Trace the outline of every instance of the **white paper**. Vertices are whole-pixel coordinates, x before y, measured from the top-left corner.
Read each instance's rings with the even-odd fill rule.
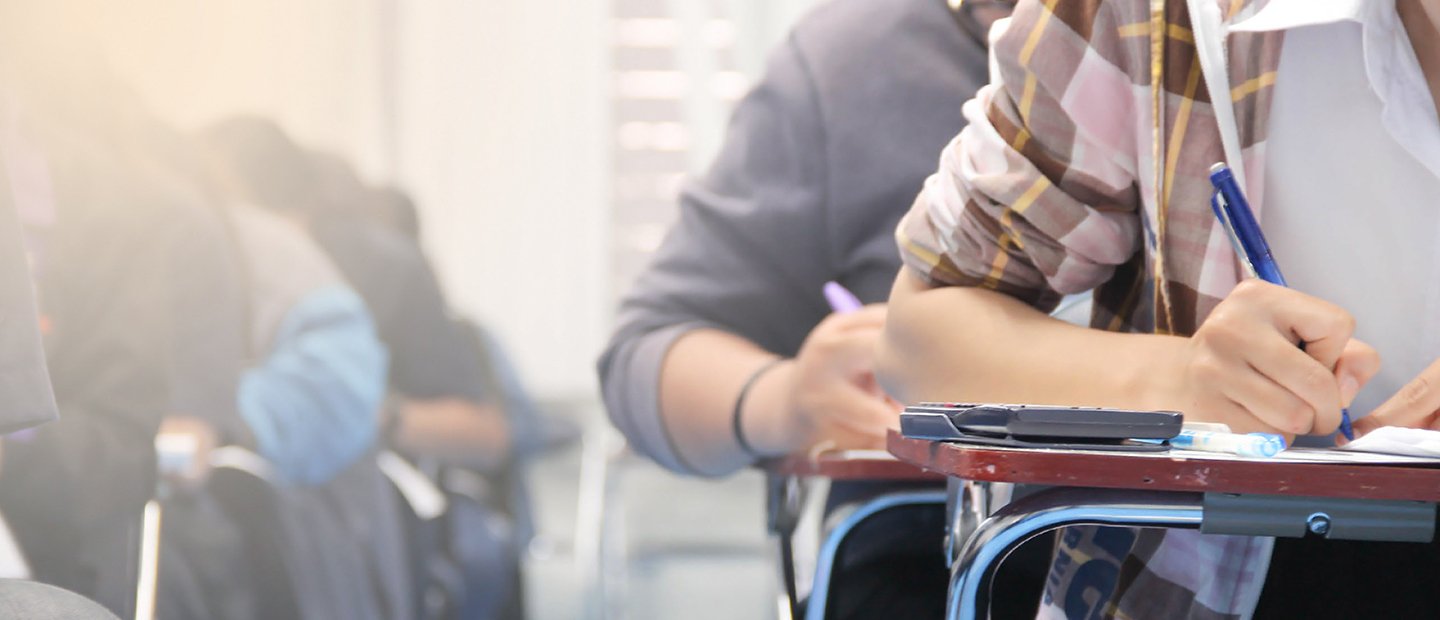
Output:
[[[1333,448],[1317,448],[1298,447],[1285,449],[1272,458],[1255,457],[1245,457],[1224,453],[1172,449],[1168,454],[1172,458],[1182,458],[1194,460],[1213,460],[1259,462],[1324,463],[1391,465],[1404,464],[1427,465],[1440,465],[1437,459],[1385,453],[1377,453],[1354,451],[1344,451]]]
[[[1440,431],[1423,429],[1418,429],[1390,426],[1377,429],[1345,445],[1341,449],[1347,451],[1403,455],[1433,459],[1440,459]]]
[[[1006,451],[1041,452],[1058,454],[1123,456],[1144,459],[1198,460],[1219,461],[1314,463],[1334,463],[1358,465],[1403,465],[1440,466],[1440,452],[1435,456],[1420,456],[1327,448],[1311,448],[1299,447],[1289,448],[1270,458],[1256,457],[1245,457],[1233,454],[1177,449],[1154,452],[1131,452],[1046,448],[1022,448],[975,445],[976,449]],[[955,445],[967,446],[963,442]]]

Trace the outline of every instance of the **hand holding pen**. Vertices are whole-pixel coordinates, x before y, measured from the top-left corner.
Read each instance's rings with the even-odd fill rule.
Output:
[[[1332,432],[1340,426],[1342,404],[1348,402],[1379,368],[1378,357],[1370,347],[1350,337],[1353,322],[1347,313],[1328,302],[1256,279],[1244,280],[1213,311],[1192,337],[1183,340],[1177,368],[1157,368],[1156,382],[1175,381],[1168,388],[1175,400],[1162,403],[1185,412],[1187,420],[1225,423],[1239,433],[1266,432],[1288,436]],[[1297,339],[1310,344],[1304,351],[1296,346]]]
[[[1204,351],[1200,381],[1222,382],[1198,390],[1220,391],[1229,399],[1232,416],[1235,408],[1285,434],[1329,433],[1338,428],[1347,437],[1352,437],[1347,407],[1361,387],[1378,371],[1379,359],[1373,348],[1353,338],[1354,318],[1334,304],[1285,288],[1285,279],[1233,174],[1221,163],[1212,168],[1211,181],[1217,187],[1211,206],[1231,241],[1241,265],[1252,278],[1243,282],[1217,307],[1191,340]],[[1189,410],[1196,413],[1210,410],[1199,408]]]
[[[752,398],[759,404],[767,400],[765,392],[774,389],[785,393],[773,399],[785,413],[772,417],[776,429],[755,429],[761,448],[768,452],[789,452],[822,445],[840,449],[883,447],[886,429],[898,425],[898,406],[885,398],[874,378],[877,349],[886,314],[885,305],[865,305],[838,283],[825,284],[822,292],[832,310],[809,334],[794,358],[765,373],[756,384]],[[768,437],[779,438],[774,442],[764,441]],[[757,415],[755,424],[764,424]]]

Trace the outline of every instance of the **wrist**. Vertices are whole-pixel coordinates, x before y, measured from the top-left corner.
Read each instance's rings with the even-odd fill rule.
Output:
[[[751,446],[762,456],[779,456],[791,453],[803,447],[803,434],[798,431],[790,413],[792,388],[795,378],[796,362],[792,359],[786,359],[765,370],[750,387],[740,412],[744,436]]]
[[[1136,395],[1137,402],[1129,406],[1149,410],[1172,410],[1184,412],[1189,404],[1186,367],[1189,359],[1190,339],[1182,336],[1144,335],[1144,348],[1131,358],[1134,362],[1126,374],[1126,384],[1122,393]]]

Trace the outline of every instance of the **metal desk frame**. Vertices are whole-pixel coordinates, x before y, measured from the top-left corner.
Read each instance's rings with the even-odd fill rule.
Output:
[[[946,617],[965,620],[988,616],[991,586],[997,566],[1022,543],[1046,532],[1069,526],[1100,526],[1187,529],[1216,534],[1410,542],[1428,542],[1434,538],[1437,505],[1440,501],[1440,469],[1410,466],[1221,461],[1167,457],[1133,460],[1119,454],[1070,454],[964,447],[907,439],[891,433],[890,450],[905,461],[949,476],[950,539],[946,544],[952,567]],[[970,495],[989,488],[961,475],[997,482],[1040,484],[1051,486],[1002,506],[989,495],[978,501]],[[976,512],[994,512],[977,524]]]

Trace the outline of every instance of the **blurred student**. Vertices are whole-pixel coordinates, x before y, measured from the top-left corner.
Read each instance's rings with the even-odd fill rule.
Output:
[[[5,433],[20,431],[56,419],[57,409],[43,348],[40,319],[35,299],[33,280],[20,219],[16,210],[14,181],[19,179],[23,187],[25,174],[17,169],[17,155],[10,153],[17,128],[11,102],[6,100],[4,88],[0,88],[0,316],[11,317],[0,328],[0,393],[0,425]],[[10,578],[29,577],[29,569],[9,527],[0,520],[0,574]]]
[[[349,164],[329,153],[310,153],[322,196],[305,215],[311,235],[347,277],[375,315],[380,336],[390,351],[388,444],[427,472],[450,496],[447,513],[436,519],[416,518],[408,525],[417,589],[448,588],[453,616],[478,619],[519,614],[519,545],[516,504],[523,501],[523,487],[511,483],[512,420],[526,413],[507,399],[508,391],[486,384],[486,350],[476,346],[477,335],[453,314],[418,237],[418,216],[408,196],[392,188],[366,187]],[[491,491],[483,496],[463,491],[459,480],[479,477]],[[445,578],[445,572],[458,570],[466,577],[461,585]]]
[[[239,382],[250,359],[246,282],[239,261],[239,249],[216,196],[189,164],[200,159],[192,141],[167,129],[167,159],[192,187],[203,211],[183,220],[168,275],[173,322],[171,415],[163,419],[156,438],[187,437],[193,450],[184,469],[161,468],[163,510],[156,614],[162,619],[202,617],[217,620],[250,618],[259,613],[262,597],[248,563],[247,541],[236,515],[227,512],[208,484],[213,450],[224,445],[256,450],[255,437],[238,408]]]
[[[38,284],[50,365],[65,421],[52,427],[12,437],[9,457],[36,475],[0,481],[0,506],[10,518],[37,578],[81,591],[126,616],[135,599],[136,526],[141,505],[156,494],[155,435],[185,433],[202,446],[221,441],[244,442],[235,411],[235,388],[243,358],[241,301],[224,223],[184,170],[186,158],[173,147],[186,140],[158,122],[86,45],[45,26],[65,21],[32,3],[6,3],[0,59],[6,174],[24,226],[29,267]],[[208,540],[225,539],[226,529],[212,520],[206,522]],[[184,472],[187,484],[200,482],[203,466]],[[168,511],[167,527],[185,522],[186,513]],[[186,547],[174,540],[162,548],[168,553]]]
[[[391,353],[389,383],[396,411],[391,434],[398,448],[408,452],[491,470],[505,461],[510,447],[506,414],[482,388],[480,359],[469,345],[466,332],[452,312],[432,266],[419,241],[414,209],[408,198],[394,189],[366,187],[349,164],[328,153],[310,154],[321,188],[321,198],[305,215],[311,235],[354,286],[375,316],[379,334]]]
[[[177,195],[150,183],[155,179],[141,168],[128,164],[108,135],[85,124],[96,119],[57,114],[54,108],[42,109],[30,97],[23,128],[13,133],[6,157],[29,172],[16,197],[27,240],[43,324],[48,365],[62,417],[59,422],[7,440],[3,455],[8,469],[32,472],[27,476],[0,476],[0,500],[37,578],[84,594],[123,614],[133,600],[133,542],[130,535],[143,503],[153,495],[155,484],[153,438],[173,405],[172,320],[168,282],[178,231],[175,225],[190,208]]]
[[[991,21],[1005,14],[1009,4],[967,2],[954,10],[943,0],[838,0],[826,3],[804,18],[773,54],[764,77],[736,108],[724,146],[709,172],[682,190],[679,221],[623,303],[614,336],[598,365],[608,413],[635,449],[674,471],[699,475],[723,475],[762,459],[825,445],[840,448],[880,448],[886,430],[899,424],[897,407],[880,392],[873,378],[874,356],[886,312],[882,302],[898,264],[892,230],[950,134],[964,125],[955,101],[969,96],[986,81],[986,35]],[[913,559],[876,558],[875,570],[888,576],[837,590],[842,617],[866,616],[888,606],[896,616],[931,617],[941,612],[945,576],[936,538],[909,545],[896,543],[894,549],[914,549]],[[838,281],[871,305],[850,314],[832,314],[821,291],[827,281]],[[933,596],[906,596],[916,588]]]
[[[0,335],[0,351],[4,397],[0,418],[8,432],[15,432],[55,418],[56,407],[41,344],[32,283],[21,238],[19,225],[10,196],[10,187],[5,179],[12,172],[7,169],[0,177],[0,285],[3,289],[4,314],[18,319],[7,324]],[[78,594],[45,584],[17,579],[30,577],[28,564],[16,544],[7,524],[0,527],[5,540],[0,550],[0,563],[7,576],[0,580],[0,616],[58,620],[111,619],[116,618],[109,610]],[[0,162],[5,162],[5,149],[0,145]],[[10,475],[24,476],[35,473],[21,471]]]
[[[954,98],[967,96],[986,81],[984,28],[969,11],[952,12],[943,0],[907,0],[886,3],[840,0],[826,3],[802,20],[773,56],[761,81],[735,110],[725,145],[708,173],[682,189],[679,220],[647,269],[624,299],[615,334],[599,365],[608,412],[636,449],[676,472],[722,475],[768,456],[788,454],[825,441],[840,447],[877,447],[898,416],[869,380],[885,307],[875,304],[852,314],[832,314],[821,292],[825,281],[839,281],[867,302],[882,301],[896,262],[891,228],[951,132],[963,126]],[[736,414],[749,451],[731,431]],[[736,411],[741,387],[749,383],[742,410]]]
[[[1114,0],[1084,3],[1022,2],[995,52],[1001,75],[964,106],[971,124],[950,147],[899,231],[907,265],[895,283],[882,362],[887,384],[908,399],[1059,403],[1184,411],[1188,419],[1226,423],[1237,430],[1326,435],[1340,426],[1342,406],[1372,415],[1355,423],[1359,431],[1387,424],[1435,429],[1440,400],[1433,324],[1436,280],[1434,198],[1440,189],[1440,53],[1440,2],[1242,2]],[[1437,617],[1440,609],[1440,555],[1435,546],[1207,536],[1194,532],[1081,528],[1064,534],[1043,602],[1045,616],[1223,617]],[[1227,161],[1258,212],[1293,290],[1246,279],[1210,207],[1210,166]],[[1094,330],[1059,324],[1043,314],[1061,294],[1096,288]],[[983,327],[953,317],[988,316]],[[1167,22],[1164,33],[1144,26]]]
[[[24,177],[23,173],[14,169],[15,156],[7,153],[8,136],[19,128],[9,122],[11,110],[0,102],[0,316],[11,317],[0,328],[0,381],[0,433],[9,433],[54,420],[58,413],[46,364],[32,278],[20,223],[13,197],[16,191],[13,179]]]
[[[57,410],[44,354],[31,272],[15,201],[17,193],[23,196],[25,182],[31,178],[19,166],[19,155],[9,152],[17,130],[12,102],[5,99],[4,89],[0,87],[0,292],[0,314],[9,318],[0,329],[0,406],[0,429],[7,433],[18,431],[55,419]],[[6,579],[0,581],[0,615],[31,618],[114,618],[103,607],[76,594],[43,584]],[[8,577],[24,576],[29,567],[15,546],[7,525],[3,534],[6,539],[4,552],[16,555],[0,558]],[[38,472],[20,471],[9,474],[13,476],[34,475]]]
[[[303,151],[276,125],[226,122],[209,127],[202,134],[222,185],[230,189],[228,210],[247,274],[254,365],[241,378],[238,404],[262,456],[275,466],[286,527],[283,533],[302,614],[351,618],[411,618],[413,597],[404,565],[404,538],[397,508],[374,459],[380,436],[389,357],[363,300],[308,234],[303,212],[318,199],[315,176]]]

